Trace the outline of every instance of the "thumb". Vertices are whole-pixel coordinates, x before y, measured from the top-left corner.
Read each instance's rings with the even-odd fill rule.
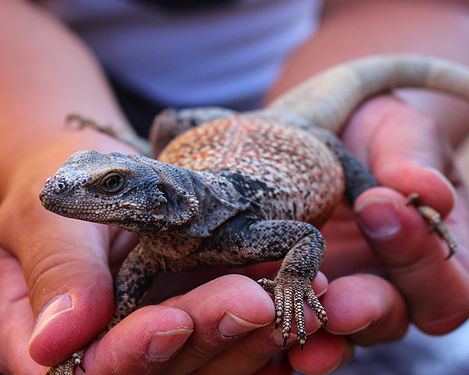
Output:
[[[0,216],[0,226],[4,228],[5,216],[8,211],[8,231],[1,232],[2,246],[10,251],[20,260],[29,292],[30,301],[36,322],[30,341],[29,347],[32,358],[38,362],[47,365],[55,364],[67,358],[74,351],[85,345],[100,333],[108,321],[113,309],[113,299],[112,278],[107,264],[108,230],[96,225],[65,219],[45,211],[39,203],[33,202],[24,205],[21,209],[27,209],[27,214],[19,209],[14,200],[6,199],[3,204]]]

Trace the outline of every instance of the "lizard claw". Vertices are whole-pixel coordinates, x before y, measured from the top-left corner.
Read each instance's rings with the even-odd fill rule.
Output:
[[[72,356],[72,358],[74,361],[75,366],[79,367],[83,372],[83,373],[87,373],[86,372],[83,365],[81,357],[78,353],[74,353]]]
[[[419,194],[417,193],[412,193],[408,195],[408,201],[406,202],[406,206],[412,205],[412,204],[416,203],[419,197]]]
[[[274,294],[274,301],[276,312],[275,327],[278,328],[283,321],[282,334],[284,341],[283,345],[285,346],[291,334],[293,317],[295,317],[296,327],[298,340],[302,350],[307,336],[305,326],[304,309],[303,298],[311,307],[325,328],[327,321],[327,316],[325,311],[311,287],[309,282],[297,279],[291,280],[274,280],[262,279],[257,282],[267,291]]]
[[[280,296],[280,290],[275,291],[277,287],[274,281],[265,278],[257,280],[259,281],[256,282],[263,287],[263,289],[269,293],[273,294],[276,296]],[[276,298],[275,301],[276,312],[275,313],[275,329],[277,329],[282,321],[283,313],[283,302],[282,298]]]
[[[441,216],[436,210],[429,206],[417,205],[416,207],[420,214],[431,226],[429,234],[437,233],[439,237],[443,239],[446,243],[449,249],[449,254],[445,257],[445,261],[449,259],[454,255],[456,251],[458,246],[455,238],[451,231],[446,224],[441,220]],[[408,199],[407,205],[412,204],[416,204],[419,197],[418,193],[413,193],[408,196],[409,200]]]

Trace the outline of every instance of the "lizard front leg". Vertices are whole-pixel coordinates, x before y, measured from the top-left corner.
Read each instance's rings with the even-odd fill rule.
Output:
[[[102,124],[78,114],[72,113],[67,116],[65,121],[68,124],[76,123],[79,129],[87,127],[94,129],[99,132],[106,134],[136,149],[141,155],[151,156],[152,154],[151,146],[148,140],[139,136],[132,130],[128,128],[118,128],[110,125]]]
[[[276,312],[276,323],[277,327],[283,320],[282,331],[285,343],[290,336],[293,317],[295,317],[297,334],[301,347],[305,343],[306,335],[303,301],[304,299],[310,305],[318,318],[325,326],[327,322],[327,315],[314,293],[311,284],[317,273],[326,248],[324,239],[318,230],[313,226],[307,223],[288,220],[261,220],[257,221],[241,217],[227,222],[209,242],[214,242],[215,250],[221,251],[226,262],[233,265],[275,260],[285,257],[278,273],[274,280],[262,279],[258,281],[266,291],[273,293]],[[211,253],[207,252],[206,257],[210,257]]]
[[[160,267],[158,262],[147,252],[145,252],[139,244],[126,258],[119,271],[114,282],[115,294],[115,309],[113,315],[104,332],[98,338],[102,336],[125,317],[135,310],[151,286],[153,279]],[[85,352],[85,347],[79,351],[73,354],[71,358],[60,364],[55,366],[47,371],[45,375],[73,375],[75,367],[80,367],[84,373],[82,359]]]

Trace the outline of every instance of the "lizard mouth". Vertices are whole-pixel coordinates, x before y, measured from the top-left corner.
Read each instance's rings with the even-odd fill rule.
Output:
[[[89,214],[98,214],[103,209],[91,208],[88,209],[81,206],[75,205],[71,205],[59,204],[55,202],[52,202],[46,199],[43,200],[41,199],[42,204],[48,211],[65,216],[69,216],[73,215],[77,216],[79,215],[81,216]]]
[[[131,202],[107,203],[102,201],[94,203],[86,201],[73,200],[68,202],[61,199],[57,199],[54,196],[50,197],[46,192],[41,192],[39,197],[43,207],[49,211],[63,216],[77,218],[84,218],[85,220],[98,221],[97,219],[109,217],[117,210],[121,210],[123,209],[134,213],[142,211],[141,207]]]
[[[117,208],[117,205],[107,205],[102,203],[98,204],[85,203],[83,204],[76,202],[72,202],[68,203],[61,200],[60,202],[56,199],[50,199],[45,192],[41,192],[39,197],[42,205],[49,211],[62,215],[66,216],[75,215],[79,215],[81,216],[90,214],[95,215],[110,210]]]

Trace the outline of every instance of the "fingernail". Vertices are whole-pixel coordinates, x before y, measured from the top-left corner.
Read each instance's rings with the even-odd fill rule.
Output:
[[[374,322],[372,321],[368,321],[370,322],[367,322],[363,325],[362,326],[351,331],[346,333],[347,335],[351,335],[357,333],[366,329]]]
[[[389,200],[381,198],[372,198],[358,203],[355,208],[358,220],[363,230],[369,237],[382,240],[386,239],[397,233],[401,227],[400,219],[393,204]]]
[[[362,326],[346,332],[342,331],[336,331],[329,329],[327,329],[328,332],[335,335],[351,335],[359,332],[364,330],[370,326],[370,325],[374,322],[370,321],[368,322],[367,322],[363,325]]]
[[[181,347],[186,341],[192,333],[194,331],[191,329],[178,329],[165,332],[158,332],[154,333],[150,342],[147,348],[147,353],[153,358],[162,360],[167,359],[174,355]]]
[[[321,272],[319,272],[316,276],[314,280],[313,286],[314,290],[316,296],[319,297],[326,293],[328,288],[328,280],[326,276]],[[324,287],[318,291],[317,288],[318,285]]]
[[[218,329],[221,335],[228,337],[239,335],[253,330],[267,325],[271,322],[263,324],[257,324],[245,321],[232,313],[228,311],[226,311],[219,324]]]
[[[30,340],[31,341],[54,320],[60,315],[64,313],[73,309],[73,300],[69,294],[64,294],[55,297],[44,306],[38,316],[37,321]]]

